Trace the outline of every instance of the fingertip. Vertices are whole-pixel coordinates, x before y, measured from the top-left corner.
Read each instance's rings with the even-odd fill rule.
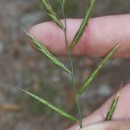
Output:
[[[116,16],[107,16],[95,18],[90,19],[86,28],[81,38],[72,51],[74,55],[79,55],[77,56],[85,55],[89,55],[95,57],[101,57],[103,56],[120,42],[120,46],[115,55],[115,57],[129,57],[130,55],[130,46],[129,42],[130,38],[130,30],[129,25],[130,19],[130,15],[118,15]],[[57,55],[66,55],[66,49],[64,31],[60,28],[53,22],[47,22],[36,25],[30,29],[30,33],[40,42],[46,46],[50,51]],[[70,46],[75,35],[81,23],[81,19],[67,19],[67,35],[68,45]]]
[[[52,22],[43,22],[45,23],[41,23],[36,25],[31,28],[29,32],[33,35],[36,39],[37,40],[42,44],[44,44],[46,47],[47,48],[53,53],[57,55],[57,54],[61,54],[62,55],[64,53],[66,53],[66,49],[64,37],[64,33],[63,30],[54,23]]]
[[[32,26],[30,30],[29,31],[30,34],[34,36],[33,37],[37,40],[42,43],[44,43],[45,38],[44,40],[43,37],[45,34],[47,39],[48,34],[47,33],[46,24],[49,24],[45,22],[46,23],[42,23]],[[49,33],[49,35],[50,35],[50,34]]]

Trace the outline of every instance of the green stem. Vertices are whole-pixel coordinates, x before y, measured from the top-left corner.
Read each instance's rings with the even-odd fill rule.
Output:
[[[64,5],[62,5],[62,10],[65,24],[64,31],[65,38],[66,48],[68,54],[71,67],[71,71],[72,83],[73,88],[75,97],[76,99],[76,91],[74,85],[74,71],[72,59],[71,52],[69,49],[68,45],[67,34],[67,26],[66,22],[67,24],[64,10]]]
[[[79,115],[79,120],[80,128],[82,128],[82,120],[80,107],[79,100],[79,96],[77,96],[77,95],[74,82],[74,70],[72,58],[71,51],[71,49],[69,49],[67,37],[67,24],[65,15],[64,6],[65,5],[62,5],[62,9],[64,20],[64,25],[65,23],[64,27],[63,31],[64,29],[64,34],[65,38],[66,48],[69,58],[71,69],[71,73],[72,85],[74,94],[76,101],[76,103]]]
[[[81,129],[82,127],[82,119],[81,112],[79,99],[79,95],[77,95],[76,98],[77,105],[79,114],[79,123]]]

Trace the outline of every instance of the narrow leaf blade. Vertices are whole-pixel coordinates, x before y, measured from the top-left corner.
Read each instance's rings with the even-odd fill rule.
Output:
[[[114,112],[116,108],[119,98],[119,92],[114,99],[112,103],[106,116],[105,121],[110,121],[112,118]]]
[[[36,48],[39,52],[47,57],[50,61],[56,65],[61,68],[68,73],[71,73],[71,71],[63,64],[51,53],[47,50],[47,48],[42,44],[41,46],[41,43],[36,40],[32,35],[26,32],[26,34],[28,37],[33,43]]]
[[[49,0],[41,0],[42,5],[43,5],[51,19],[61,28],[64,29],[64,27],[56,13],[53,9],[51,5],[48,1]]]
[[[94,6],[96,2],[96,0],[90,0],[90,5],[87,11],[86,12],[85,16],[76,34],[74,38],[70,47],[71,51],[80,39],[84,31],[86,26],[87,26],[88,22],[89,19],[92,12]]]
[[[54,15],[50,14],[48,14],[53,21],[59,26],[63,29],[64,29],[63,25],[61,23]]]
[[[59,114],[64,117],[73,121],[78,122],[78,120],[76,118],[69,114],[56,107],[47,101],[37,96],[32,93],[29,92],[22,89],[19,89],[24,92],[36,100],[40,102],[46,106]]]
[[[108,61],[113,55],[115,53],[119,46],[119,45],[120,44],[116,45],[117,46],[113,48],[106,56],[102,61],[97,67],[90,75],[84,83],[83,85],[80,89],[78,93],[78,95],[81,95],[93,80],[99,72]]]

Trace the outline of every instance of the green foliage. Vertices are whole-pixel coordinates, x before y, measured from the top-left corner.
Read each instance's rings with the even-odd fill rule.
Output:
[[[45,46],[44,46],[33,37],[33,36],[26,32],[26,34],[28,37],[33,43],[36,48],[39,52],[47,57],[50,61],[56,65],[61,68],[68,73],[72,73],[71,72],[68,68],[67,70],[67,67],[60,62],[53,54],[49,52]]]
[[[61,0],[55,0],[57,1],[52,1],[52,3],[54,6],[54,8],[58,15],[59,17],[60,15],[61,19],[64,19],[62,14],[64,13],[60,10],[62,9],[58,7],[60,6],[63,7],[64,5],[66,17],[70,18],[71,17],[75,17],[77,13],[78,3],[77,5],[77,0],[65,0],[64,2]]]
[[[106,119],[104,120],[109,121],[113,118],[112,117],[114,112],[116,108],[119,98],[119,92],[114,99],[112,103],[106,116]]]
[[[78,120],[74,117],[60,109],[53,105],[47,101],[39,97],[32,93],[26,91],[22,89],[19,89],[24,92],[36,100],[40,102],[45,105],[51,109],[64,117],[76,122],[78,122]]]
[[[76,34],[74,38],[70,47],[70,49],[73,49],[74,47],[80,39],[85,29],[85,28],[87,25],[89,19],[92,11],[95,4],[96,0],[90,0],[90,4],[89,8],[86,12],[85,16],[79,28],[79,29]]]
[[[65,4],[65,0],[59,0],[60,3],[63,7]]]
[[[44,6],[47,12],[50,17],[57,25],[63,29],[64,29],[64,27],[56,13],[53,9],[49,2],[46,0],[41,0],[42,5]]]
[[[84,83],[80,90],[79,89],[78,95],[80,96],[85,90],[93,80],[102,68],[108,61],[113,55],[115,53],[119,46],[119,44],[111,50],[102,61],[97,67],[90,75]]]
[[[28,33],[26,33],[28,37],[32,42],[34,46],[40,53],[44,55],[54,64],[63,69],[63,70],[71,75],[73,92],[75,98],[77,110],[78,110],[79,119],[65,112],[59,108],[51,104],[51,103],[44,99],[34,94],[29,92],[22,89],[21,90],[40,103],[44,104],[46,106],[63,117],[79,123],[81,129],[82,127],[82,118],[80,106],[80,96],[86,89],[94,79],[103,67],[109,60],[114,54],[117,50],[119,46],[119,44],[115,47],[111,49],[111,50],[105,57],[102,61],[97,67],[90,75],[83,84],[83,85],[78,92],[77,94],[74,82],[74,70],[71,52],[72,50],[80,39],[83,34],[84,30],[88,23],[88,21],[90,17],[95,4],[96,0],[90,0],[90,4],[88,10],[87,10],[84,18],[74,38],[70,47],[70,48],[68,47],[67,34],[67,27],[65,13],[64,8],[65,10],[65,4],[66,0],[59,0],[60,3],[62,7],[62,11],[64,19],[64,27],[63,25],[60,21],[60,20],[56,13],[53,9],[49,2],[46,0],[41,0],[42,3],[46,10],[48,14],[51,18],[57,25],[63,29],[65,40],[66,45],[66,49],[68,53],[70,63],[71,71],[63,64],[51,53],[49,52],[45,46],[36,40],[33,36]],[[107,120],[111,120],[113,114],[117,104],[119,97],[119,95],[117,95],[113,101],[111,106],[107,114],[106,119]],[[71,2],[73,1],[68,1]]]
[[[49,101],[50,102],[55,102],[56,98],[59,96],[60,96],[56,89],[55,88],[55,87],[50,86],[48,82],[42,79],[42,80],[37,81],[37,86],[34,85],[31,92],[32,93],[36,95],[38,95],[43,98],[47,98]],[[28,111],[32,114],[43,114],[47,116],[47,118],[48,118],[53,115],[53,111],[49,111],[48,113],[48,108],[44,106],[41,102],[39,102],[36,100],[35,100],[31,97],[28,96],[26,97],[29,103],[30,103],[29,105],[29,109],[32,111]],[[41,79],[40,76],[39,79]]]

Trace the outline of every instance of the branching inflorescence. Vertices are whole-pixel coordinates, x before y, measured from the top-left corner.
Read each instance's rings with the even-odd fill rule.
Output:
[[[80,97],[83,92],[87,89],[91,82],[92,82],[99,72],[108,61],[114,54],[118,48],[119,46],[119,44],[118,44],[110,50],[102,61],[92,73],[88,77],[80,88],[78,92],[76,92],[76,90],[74,82],[74,73],[72,57],[71,53],[73,48],[75,47],[77,43],[80,39],[83,34],[85,29],[87,25],[93,9],[96,2],[96,0],[90,0],[90,4],[88,9],[87,10],[80,26],[74,38],[70,47],[68,46],[67,35],[67,30],[65,12],[64,8],[65,4],[65,0],[60,0],[64,19],[64,24],[61,22],[58,16],[54,10],[53,9],[51,5],[48,1],[49,0],[41,0],[41,2],[51,19],[62,29],[65,37],[66,49],[67,50],[70,63],[70,69],[69,69],[50,52],[49,51],[45,46],[38,41],[30,34],[26,32],[27,37],[31,40],[35,48],[42,54],[47,57],[49,61],[56,65],[60,68],[62,69],[70,75],[71,75],[72,81],[72,87],[74,94],[75,99],[77,106],[78,113],[79,117],[78,118],[71,115],[58,108],[47,101],[35,95],[34,94],[21,89],[19,90],[21,90],[36,100],[40,102],[49,108],[56,112],[62,116],[75,122],[78,122],[80,126],[81,129],[82,127],[82,119],[80,107]],[[106,116],[106,119],[103,120],[111,120],[113,114],[117,104],[119,98],[119,94],[118,94],[113,101],[113,102]]]

